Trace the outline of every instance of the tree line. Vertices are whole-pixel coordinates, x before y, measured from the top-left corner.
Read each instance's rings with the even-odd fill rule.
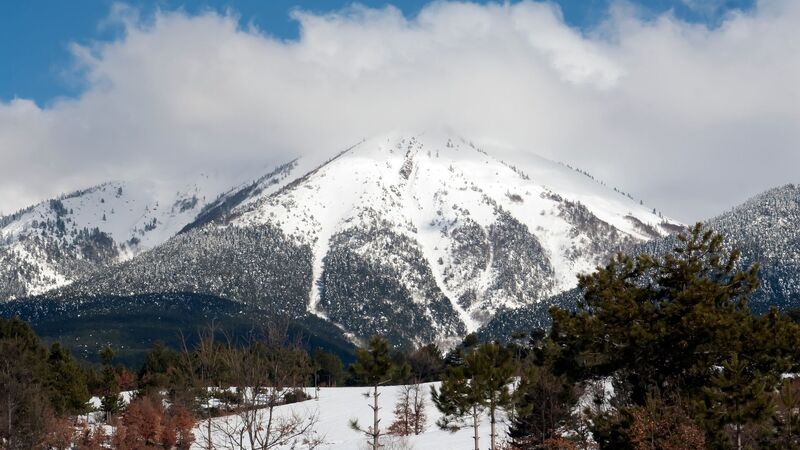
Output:
[[[16,318],[0,320],[0,447],[9,449],[190,448],[277,448],[285,444],[313,448],[323,443],[316,415],[278,414],[274,408],[314,397],[318,386],[366,386],[365,406],[373,413],[370,423],[349,422],[371,450],[386,448],[389,435],[420,435],[428,428],[429,402],[438,410],[436,426],[448,431],[471,430],[474,449],[510,450],[635,449],[800,449],[800,379],[792,375],[799,372],[800,327],[797,314],[784,314],[774,309],[761,316],[750,313],[747,300],[758,288],[758,266],[741,267],[738,251],[726,247],[722,236],[698,225],[679,238],[673,251],[662,257],[617,255],[595,272],[578,277],[584,299],[574,311],[552,307],[552,328],[515,334],[509,342],[482,342],[473,333],[445,354],[433,344],[407,351],[395,348],[385,337],[374,336],[357,353],[348,368],[337,355],[320,350],[308,351],[300,339],[289,339],[288,322],[277,320],[247,336],[233,337],[212,324],[183,339],[181,349],[155,344],[137,370],[116,363],[113,348],[103,349],[99,366],[76,361],[59,342],[46,347],[26,323]],[[391,424],[381,423],[379,399],[386,385],[403,385],[393,407]],[[89,414],[91,396],[98,397],[97,412]],[[482,437],[480,423],[488,423],[489,435]],[[91,426],[93,420],[113,427]],[[421,384],[437,380],[430,388]]]
[[[552,307],[552,328],[516,334],[510,343],[481,342],[472,334],[446,356],[440,385],[431,388],[431,398],[442,416],[437,425],[450,431],[471,427],[475,450],[483,448],[478,423],[489,420],[488,448],[495,449],[708,449],[800,449],[800,327],[796,310],[785,314],[774,308],[764,315],[752,315],[747,301],[758,288],[758,265],[741,266],[739,250],[726,248],[723,236],[698,224],[678,237],[676,246],[665,257],[617,255],[595,272],[578,277],[583,299],[575,310]],[[385,343],[377,336],[359,354],[358,370],[373,387],[371,408],[376,411],[379,388],[391,372]],[[372,450],[380,448],[380,424],[376,413],[373,424],[365,429],[355,422],[353,427],[364,432]],[[506,431],[497,428],[501,413],[509,424]]]
[[[157,342],[147,354],[138,370],[118,363],[115,350],[108,346],[99,353],[100,365],[78,360],[59,342],[47,347],[28,324],[18,318],[0,320],[0,448],[97,449],[101,448],[138,449],[144,448],[185,449],[194,443],[206,448],[275,448],[292,441],[311,448],[322,441],[316,431],[317,417],[286,417],[276,414],[275,407],[309,399],[319,394],[314,388],[365,385],[356,363],[347,367],[338,355],[318,348],[308,351],[301,337],[290,338],[288,320],[272,319],[268,325],[245,336],[234,336],[212,324],[198,330],[194,336],[181,336],[180,348],[171,348]],[[426,345],[411,351],[389,350],[389,363],[393,370],[386,382],[394,384],[416,383],[416,392],[411,387],[405,394],[406,407],[396,413],[404,419],[393,425],[392,435],[420,434],[423,403],[419,383],[437,379],[444,369],[444,357],[435,345]]]

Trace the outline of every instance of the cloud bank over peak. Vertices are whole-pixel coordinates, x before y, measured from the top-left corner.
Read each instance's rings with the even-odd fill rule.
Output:
[[[111,17],[126,31],[120,40],[72,48],[86,89],[79,98],[57,100],[44,108],[21,98],[0,105],[0,209],[6,213],[44,198],[109,179],[146,178],[169,180],[212,169],[236,180],[244,167],[265,167],[305,153],[336,151],[369,136],[397,129],[416,130],[447,127],[474,140],[501,141],[516,149],[510,157],[522,159],[531,152],[580,167],[685,221],[706,218],[767,187],[800,180],[800,40],[793,38],[800,23],[800,4],[791,0],[763,0],[749,13],[731,13],[715,28],[684,22],[668,14],[645,20],[631,7],[619,3],[596,29],[580,31],[566,25],[556,5],[537,2],[508,4],[432,3],[411,19],[391,6],[379,10],[356,6],[332,13],[291,12],[301,29],[298,40],[283,41],[253,27],[241,26],[238,17],[210,12],[192,16],[179,12],[160,12],[142,19],[131,9],[117,9]]]

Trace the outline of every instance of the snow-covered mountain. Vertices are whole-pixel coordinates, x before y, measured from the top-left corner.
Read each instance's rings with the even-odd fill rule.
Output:
[[[24,296],[44,292],[54,287],[66,285],[99,267],[109,266],[132,257],[167,240],[196,215],[207,201],[207,193],[195,185],[171,195],[160,195],[151,183],[110,182],[47,201],[0,219],[0,291],[4,297]]]
[[[410,306],[452,309],[467,329],[474,329],[500,307],[514,307],[535,302],[574,285],[576,273],[592,269],[612,250],[629,242],[641,241],[667,234],[676,223],[663,220],[641,205],[605,187],[581,173],[540,158],[522,168],[507,164],[467,141],[446,136],[412,136],[394,135],[366,141],[275,195],[262,198],[235,212],[229,223],[243,228],[269,223],[312,247],[314,287],[310,293],[309,309],[338,321],[345,320],[368,305],[374,309],[382,296],[351,270],[354,265],[363,265],[375,274],[389,274],[411,298]]]
[[[167,241],[189,225],[223,207],[234,199],[238,202],[245,202],[248,194],[255,195],[276,187],[291,171],[294,165],[290,163],[279,167],[263,176],[250,178],[247,182],[230,189],[224,177],[200,173],[191,181],[177,187],[151,181],[119,181],[109,182],[42,202],[0,219],[0,301],[41,294],[52,289],[68,285],[97,271],[130,259]]]
[[[740,266],[746,267],[752,264],[758,264],[760,268],[760,288],[749,301],[750,308],[759,313],[765,312],[773,305],[784,311],[800,307],[800,185],[790,184],[771,189],[760,194],[708,221],[707,225],[725,236],[727,247],[741,250]],[[642,244],[640,251],[659,255],[663,255],[675,246],[675,236]]]
[[[760,287],[749,300],[749,307],[756,313],[763,313],[773,306],[783,311],[800,308],[800,186],[791,184],[771,189],[752,198],[727,212],[709,220],[705,224],[725,236],[725,245],[729,248],[738,248],[741,252],[740,267],[748,267],[756,262],[759,266]],[[506,339],[515,331],[527,332],[535,328],[546,328],[551,324],[547,305],[554,304],[573,309],[582,294],[576,288],[557,295],[540,304],[531,304],[521,308],[505,310],[499,313],[480,330],[487,339]],[[661,256],[671,251],[677,244],[675,234],[641,244],[630,250],[635,252]]]
[[[681,226],[628,197],[567,166],[536,157],[516,166],[495,157],[501,152],[447,135],[413,135],[393,134],[364,141],[319,165],[310,159],[293,161],[212,201],[181,228],[183,232],[146,253],[101,270],[89,278],[52,294],[72,298],[89,295],[134,295],[152,292],[191,292],[211,294],[289,314],[313,313],[329,320],[357,338],[379,333],[401,342],[431,342],[460,336],[488,321],[498,309],[516,308],[538,302],[574,286],[576,273],[591,270],[614,250],[669,234]]]

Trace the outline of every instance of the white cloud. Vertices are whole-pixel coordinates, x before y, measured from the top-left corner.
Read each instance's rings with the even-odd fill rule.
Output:
[[[545,3],[494,4],[432,3],[410,20],[393,7],[377,10],[356,6],[334,14],[293,13],[301,32],[298,41],[281,41],[252,28],[240,28],[238,18],[209,13],[191,17],[181,13],[161,13],[143,22],[131,9],[115,9],[114,16],[127,30],[122,40],[74,50],[88,89],[77,99],[63,99],[44,109],[24,99],[0,104],[0,209],[7,212],[42,198],[112,178],[146,177],[167,178],[211,167],[234,173],[241,167],[284,160],[295,154],[336,150],[365,137],[395,129],[419,130],[447,126],[475,139],[492,139],[515,145],[521,159],[528,151],[576,165],[684,220],[693,220],[717,213],[759,191],[781,183],[800,181],[800,40],[794,38],[800,22],[800,4],[791,0],[763,0],[753,12],[728,15],[716,29],[682,22],[668,14],[645,22],[627,7],[615,7],[608,21],[585,33],[566,26],[557,8]]]

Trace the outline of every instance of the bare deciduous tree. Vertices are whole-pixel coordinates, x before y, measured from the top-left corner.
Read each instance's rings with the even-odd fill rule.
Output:
[[[248,448],[264,450],[284,446],[294,447],[301,444],[306,448],[313,448],[323,442],[314,429],[319,418],[316,413],[300,413],[296,410],[286,413],[278,414],[276,407],[308,399],[302,388],[312,372],[310,359],[298,340],[288,341],[288,321],[271,321],[260,336],[250,338],[243,346],[237,346],[229,339],[224,351],[225,365],[228,369],[229,383],[235,387],[238,396],[235,414],[214,420],[215,434],[222,439],[218,447],[234,449]]]
[[[394,435],[405,436],[413,434],[417,435],[423,432],[425,428],[427,417],[425,413],[426,402],[421,388],[419,383],[410,384],[402,386],[401,391],[394,410],[395,420],[389,427],[388,432]]]
[[[203,418],[203,425],[204,433],[199,439],[202,446],[207,450],[213,450],[212,422],[214,411],[213,402],[218,396],[224,370],[222,366],[223,362],[223,354],[221,344],[217,342],[216,338],[219,331],[214,321],[205,329],[198,330],[197,341],[193,350],[190,350],[185,337],[181,335],[183,363],[186,371],[190,378],[189,383],[194,389],[192,394],[200,405],[199,410]]]

